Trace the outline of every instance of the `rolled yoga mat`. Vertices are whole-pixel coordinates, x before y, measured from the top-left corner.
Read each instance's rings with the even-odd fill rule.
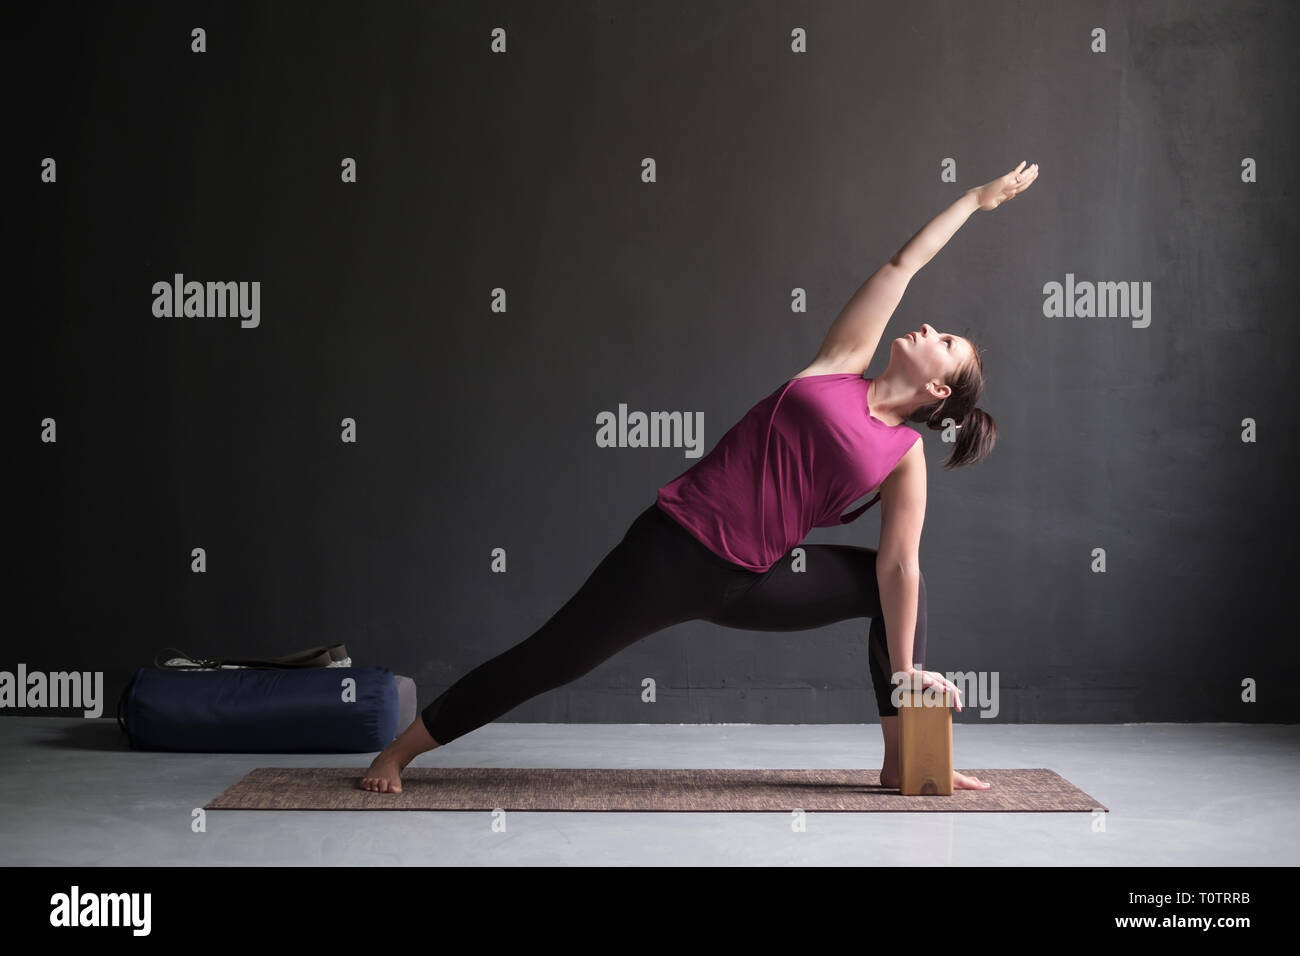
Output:
[[[993,785],[986,791],[956,791],[950,796],[902,796],[897,789],[881,788],[878,771],[845,769],[589,769],[409,767],[402,774],[402,793],[377,793],[358,787],[366,768],[296,768],[266,767],[255,769],[205,806],[205,810],[441,810],[754,812],[825,811],[859,812],[918,811],[1088,812],[1109,809],[1049,769],[961,769]]]

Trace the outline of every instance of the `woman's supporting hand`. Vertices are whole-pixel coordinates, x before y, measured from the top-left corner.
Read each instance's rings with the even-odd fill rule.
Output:
[[[1038,163],[1026,168],[1023,160],[1017,167],[1010,172],[976,189],[977,204],[981,210],[992,210],[1002,203],[1013,198],[1025,189],[1036,179],[1038,171]]]
[[[961,712],[961,690],[941,673],[912,668],[906,672],[910,681],[908,685],[911,689],[917,689],[924,691],[933,686],[939,693],[951,695],[957,710]]]

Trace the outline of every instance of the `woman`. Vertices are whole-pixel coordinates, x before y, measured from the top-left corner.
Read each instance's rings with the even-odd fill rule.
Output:
[[[472,670],[423,710],[415,721],[377,756],[359,783],[364,790],[400,793],[400,771],[415,757],[500,717],[527,699],[575,680],[632,643],[673,624],[698,619],[747,630],[802,630],[852,618],[870,617],[870,666],[883,737],[882,786],[899,787],[897,710],[890,699],[895,680],[906,674],[916,686],[950,692],[960,710],[960,690],[940,673],[921,670],[925,652],[926,592],[918,561],[926,498],[926,469],[920,437],[906,422],[958,429],[946,469],[974,463],[990,454],[997,430],[989,414],[974,406],[983,389],[981,357],[970,340],[925,325],[892,341],[888,366],[877,379],[862,377],[912,276],[936,254],[975,210],[991,210],[1030,186],[1038,172],[1023,162],[1008,174],[968,192],[927,224],[861,286],[832,325],[813,362],[757,404],[698,462],[664,486],[573,597],[528,639]],[[852,521],[878,500],[882,503],[880,548],[802,544],[798,557],[791,554],[810,528]],[[988,789],[989,783],[954,772],[954,789]],[[843,506],[874,492],[872,500],[844,515]]]

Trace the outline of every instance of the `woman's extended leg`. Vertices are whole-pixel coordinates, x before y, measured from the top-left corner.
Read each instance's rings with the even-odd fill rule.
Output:
[[[471,670],[424,709],[413,724],[380,754],[360,782],[363,789],[400,793],[400,772],[415,755],[448,743],[501,716],[532,697],[575,680],[636,641],[678,622],[710,616],[760,576],[721,560],[653,504],[634,521],[622,540],[608,553],[577,592],[546,623],[525,640]]]
[[[884,786],[898,786],[898,749],[897,709],[893,704],[890,659],[875,566],[877,551],[855,545],[804,545],[806,556],[804,570],[793,570],[790,553],[782,557],[774,566],[709,620],[724,626],[761,631],[792,631],[821,627],[834,622],[857,618],[870,618],[868,646],[871,675],[884,742],[881,779]],[[922,667],[926,655],[927,599],[924,576],[919,577],[918,604],[912,654],[914,666]]]

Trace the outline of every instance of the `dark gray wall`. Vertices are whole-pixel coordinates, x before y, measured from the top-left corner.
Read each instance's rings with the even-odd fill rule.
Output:
[[[706,451],[747,408],[809,362],[834,316],[865,277],[962,191],[1027,160],[1041,164],[1039,181],[1011,205],[975,216],[912,282],[869,374],[883,369],[889,339],[924,322],[973,337],[985,349],[986,407],[1002,430],[994,457],[973,469],[942,471],[950,447],[928,430],[929,504],[921,557],[930,592],[929,669],[998,671],[1002,721],[1293,721],[1297,654],[1289,610],[1296,553],[1292,499],[1297,280],[1294,184],[1297,9],[1292,3],[589,3],[48,5],[16,40],[31,58],[8,180],[33,211],[22,223],[31,311],[10,321],[33,336],[10,438],[32,489],[11,502],[28,524],[19,595],[30,625],[12,631],[0,669],[104,670],[109,700],[164,645],[203,655],[268,655],[343,640],[359,664],[383,664],[418,680],[422,706],[469,668],[526,637],[569,597],[661,485],[692,463],[679,448],[597,448],[595,415],[616,409],[703,411]],[[517,708],[513,721],[842,722],[873,720],[864,620],[807,632],[754,634],[691,622],[647,638],[573,684]],[[261,281],[261,322],[153,316],[153,282]],[[1044,317],[1044,284],[1081,280],[1151,283],[1151,320]],[[878,509],[848,528],[812,531],[807,541],[877,545]],[[356,157],[360,181],[340,183],[341,158]],[[57,419],[57,445],[37,440],[43,418]],[[58,160],[57,185],[38,181],[44,157]],[[193,27],[206,28],[208,53],[188,52]],[[655,706],[638,699],[644,676],[659,682]],[[507,30],[507,54],[488,51],[492,28]],[[191,548],[206,548],[208,572],[190,572]],[[639,181],[644,156],[657,159],[658,182]],[[1259,681],[1259,702],[1240,702],[1244,678]],[[495,547],[508,549],[508,573],[490,572]],[[358,442],[340,442],[342,418],[357,420]],[[791,289],[807,289],[808,312],[791,312]],[[793,29],[807,30],[808,53],[790,52]],[[1258,163],[1258,183],[1241,182],[1243,157]],[[506,289],[508,312],[490,310],[492,288]],[[1106,30],[1107,53],[1091,52],[1093,29]],[[951,156],[958,181],[939,178]]]

